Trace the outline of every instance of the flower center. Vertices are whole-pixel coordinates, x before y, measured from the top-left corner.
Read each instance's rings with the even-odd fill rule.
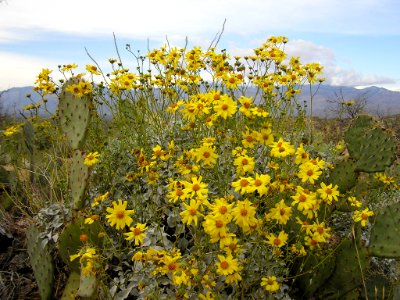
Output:
[[[281,245],[282,242],[281,241],[279,238],[275,238],[273,242],[274,245],[277,246]]]
[[[301,194],[298,199],[299,202],[305,202],[307,199],[305,195]]]
[[[219,208],[219,212],[222,214],[225,214],[227,211],[227,207],[226,206],[222,206]]]
[[[201,189],[199,188],[201,188],[199,184],[198,185],[197,183],[193,185],[192,188],[194,192],[195,190],[195,192],[199,190]]]
[[[243,208],[240,210],[240,215],[244,217],[244,215],[245,217],[248,213],[247,209]]]
[[[197,212],[197,210],[193,208],[191,209],[189,209],[189,213],[191,216],[195,216]]]
[[[332,189],[328,188],[325,190],[326,194],[331,195],[332,193]]]
[[[215,224],[217,228],[222,228],[224,225],[222,221],[221,220],[217,220],[216,219]]]
[[[260,179],[256,179],[254,182],[254,185],[257,186],[257,187],[262,185],[262,181]]]
[[[242,158],[242,165],[248,165],[249,161],[248,163],[248,159],[244,158],[243,160]]]
[[[240,182],[240,186],[242,187],[246,187],[249,183],[248,180],[244,179],[243,178]]]
[[[220,264],[221,268],[224,269],[228,269],[229,267],[229,263],[226,261],[222,261]]]
[[[203,155],[204,158],[208,158],[212,155],[208,152],[204,152]]]
[[[223,104],[221,107],[222,110],[227,110],[229,106],[227,104]]]
[[[133,233],[136,235],[140,235],[141,233],[141,229],[137,227],[135,229],[134,227]]]
[[[306,174],[309,176],[312,176],[314,174],[313,170],[308,170]]]
[[[125,215],[124,212],[125,211],[117,211],[116,213],[116,217],[119,219],[123,219]]]

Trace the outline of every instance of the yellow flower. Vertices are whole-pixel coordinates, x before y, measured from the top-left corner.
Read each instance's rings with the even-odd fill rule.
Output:
[[[222,198],[219,198],[215,200],[214,204],[210,205],[210,209],[212,210],[212,214],[213,214],[216,216],[220,216],[226,218],[227,222],[230,222],[232,219],[231,211],[234,204],[229,204],[226,199]]]
[[[95,152],[91,152],[85,156],[84,163],[87,166],[93,166],[93,165],[98,163],[99,161],[98,157],[101,155],[96,151]]]
[[[227,236],[228,236],[227,225],[230,222],[223,216],[219,216],[221,215],[216,216],[212,214],[208,214],[210,215],[205,216],[205,219],[202,224],[205,232],[210,235],[211,239],[209,242],[214,243]]]
[[[353,218],[354,222],[360,222],[362,227],[364,227],[367,225],[369,217],[374,215],[374,212],[369,210],[368,208],[363,209],[365,210],[359,211],[357,210],[353,212]]]
[[[327,186],[325,183],[321,182],[321,188],[317,190],[320,195],[321,199],[330,204],[333,202],[331,201],[337,201],[338,199],[339,194],[338,187],[336,184],[333,188],[332,185],[333,184],[331,184]]]
[[[86,65],[86,70],[92,74],[95,75],[100,75],[100,73],[96,66],[92,65]]]
[[[281,231],[278,236],[275,235],[271,233],[272,234],[267,235],[267,237],[268,241],[266,243],[274,247],[276,247],[280,248],[286,244],[288,239],[288,234],[283,231]]]
[[[195,176],[191,178],[191,182],[186,182],[185,180],[184,184],[185,188],[183,189],[184,193],[188,195],[188,197],[192,198],[196,196],[199,198],[206,198],[208,193],[208,185],[202,182],[202,176],[197,177]]]
[[[70,71],[73,69],[77,68],[79,66],[76,64],[66,64],[68,65],[63,65],[62,69],[61,67],[61,72],[65,72]]]
[[[110,192],[106,192],[105,194],[96,196],[93,200],[94,204],[93,202],[92,207],[94,207],[98,205],[103,201],[109,197],[110,196]]]
[[[134,213],[134,210],[127,210],[126,211],[127,201],[118,200],[118,203],[115,201],[112,202],[113,208],[109,207],[105,210],[109,213],[106,217],[111,226],[115,226],[118,231],[118,229],[122,229],[126,226],[129,226],[133,221],[133,219],[129,216]]]
[[[295,153],[296,157],[295,158],[295,164],[299,164],[298,165],[306,162],[309,161],[309,154],[305,151],[303,147],[303,143],[301,143],[297,149]]]
[[[246,199],[242,201],[237,201],[236,206],[232,209],[232,213],[235,223],[246,233],[256,228],[258,224],[258,221],[256,217],[255,218],[256,213],[256,209],[251,202],[247,199]]]
[[[295,153],[294,147],[290,143],[286,142],[281,138],[276,142],[274,142],[269,145],[272,149],[271,150],[271,155],[274,157],[283,158],[289,155],[291,155]]]
[[[198,217],[203,215],[199,212],[199,206],[201,205],[201,201],[197,201],[193,199],[191,199],[189,205],[185,203],[183,203],[185,210],[179,214],[181,215],[183,223],[189,225],[190,225],[193,221],[196,227],[198,222]]]
[[[210,145],[203,145],[199,148],[195,150],[197,151],[195,153],[197,158],[197,162],[201,161],[203,162],[205,166],[211,166],[215,165],[216,161],[218,157],[218,154],[215,153],[215,147],[214,147]]]
[[[130,228],[130,232],[123,234],[127,237],[125,239],[129,241],[132,240],[134,240],[134,245],[137,246],[142,244],[145,237],[146,236],[144,232],[147,228],[146,224],[138,223],[137,223],[136,227],[132,227]]]
[[[247,172],[251,172],[253,171],[255,166],[255,162],[254,158],[248,156],[243,153],[239,156],[234,159],[234,164],[236,167],[236,172],[240,175],[242,175],[246,173]]]
[[[252,193],[253,191],[252,187],[254,179],[250,177],[240,177],[240,179],[231,183],[231,185],[235,190],[235,192],[238,192],[243,195],[243,194],[248,193]]]
[[[259,196],[262,196],[267,194],[270,188],[269,186],[271,179],[271,177],[267,174],[260,174],[256,173],[255,176],[253,183],[252,181],[252,185],[251,190],[252,188],[253,192],[257,192]]]
[[[239,264],[237,259],[233,258],[233,256],[231,255],[224,256],[222,255],[218,255],[219,262],[216,262],[217,270],[218,275],[226,276],[234,273],[239,271]]]
[[[351,206],[356,207],[361,207],[362,205],[362,203],[355,198],[357,197],[351,196],[349,197],[347,198],[349,199],[347,199]]]
[[[225,119],[229,117],[231,117],[235,114],[237,110],[237,106],[236,102],[226,95],[221,95],[220,99],[217,101],[215,101],[213,106],[216,116],[220,116]]]
[[[273,292],[271,293],[278,291],[280,288],[279,284],[275,276],[268,276],[262,278],[261,286],[263,286],[267,292]]]
[[[260,139],[260,133],[254,130],[250,132],[251,131],[247,128],[246,132],[242,132],[242,136],[245,138],[242,141],[243,147],[248,148],[254,148],[254,147]]]
[[[93,215],[89,217],[84,220],[84,223],[87,224],[91,224],[98,220],[99,220],[99,215]]]
[[[286,224],[290,218],[293,212],[291,207],[286,205],[283,199],[278,203],[276,203],[275,207],[270,209],[269,213],[264,216],[268,220],[275,220],[280,224]]]
[[[303,182],[309,181],[313,185],[316,179],[317,181],[319,177],[322,173],[317,165],[314,165],[314,164],[310,162],[306,162],[306,163],[301,164],[299,168],[300,169],[297,176],[301,179],[302,183]]]
[[[3,133],[5,136],[9,136],[13,135],[17,132],[20,130],[18,129],[22,126],[16,125],[12,126],[11,126],[5,129]]]

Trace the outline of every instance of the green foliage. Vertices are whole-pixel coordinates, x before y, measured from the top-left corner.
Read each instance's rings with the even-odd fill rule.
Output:
[[[27,241],[27,248],[30,260],[39,289],[40,294],[42,299],[51,299],[52,295],[53,286],[54,278],[53,279],[54,269],[52,260],[52,256],[49,249],[49,245],[42,246],[42,243],[40,237],[41,232],[38,228],[31,224],[26,233]]]

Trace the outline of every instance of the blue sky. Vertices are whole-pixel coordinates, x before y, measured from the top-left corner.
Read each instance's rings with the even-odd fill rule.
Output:
[[[273,0],[168,0],[137,1],[131,0],[98,1],[12,0],[0,0],[0,90],[18,86],[32,85],[38,72],[44,67],[56,70],[58,64],[76,63],[84,70],[85,65],[91,62],[85,51],[85,46],[94,58],[107,70],[109,58],[116,57],[113,41],[113,31],[117,38],[119,49],[127,65],[133,66],[133,60],[124,49],[127,43],[145,54],[148,40],[151,49],[164,44],[166,35],[170,43],[176,46],[183,46],[186,36],[192,45],[208,46],[226,19],[225,29],[219,45],[233,55],[248,55],[271,35],[285,35],[290,41],[286,48],[290,55],[300,56],[303,63],[315,61],[325,65],[324,75],[328,83],[337,85],[366,86],[374,85],[400,91],[400,60],[398,56],[400,45],[400,1],[396,0]]]

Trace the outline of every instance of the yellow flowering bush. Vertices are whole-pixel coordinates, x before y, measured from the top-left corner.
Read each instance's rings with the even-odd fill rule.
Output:
[[[231,58],[229,54],[212,45],[207,49],[163,46],[144,55],[136,54],[127,47],[139,65],[136,70],[126,69],[120,61],[110,58],[111,70],[107,75],[96,65],[85,65],[86,74],[74,75],[85,79],[69,86],[67,91],[77,96],[92,95],[98,110],[106,111],[110,118],[96,118],[86,143],[85,165],[90,166],[91,177],[85,208],[78,213],[85,216],[85,224],[99,224],[102,229],[103,244],[85,246],[70,259],[80,258],[85,270],[91,273],[94,262],[96,272],[109,288],[110,296],[123,295],[149,299],[219,299],[249,297],[256,299],[280,298],[297,292],[289,288],[295,285],[305,256],[332,256],[342,237],[336,222],[339,203],[347,203],[358,208],[346,221],[348,233],[359,221],[364,228],[373,214],[363,202],[340,192],[338,186],[329,181],[330,168],[336,149],[333,145],[328,156],[311,142],[312,125],[307,117],[307,108],[297,97],[303,86],[321,83],[322,66],[317,63],[301,64],[299,57],[288,57],[284,50],[286,37],[271,37],[249,56]],[[52,70],[44,69],[38,76],[35,89],[43,96],[59,90],[51,78]],[[67,78],[77,64],[60,66],[60,70]],[[378,179],[388,185],[393,183],[392,178],[379,175]],[[3,133],[7,136],[13,134],[18,128],[11,127]]]

